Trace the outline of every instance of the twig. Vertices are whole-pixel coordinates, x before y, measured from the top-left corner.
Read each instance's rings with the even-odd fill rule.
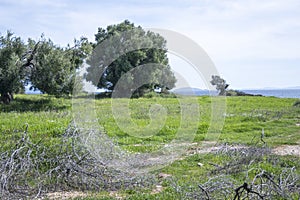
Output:
[[[244,183],[244,184],[235,189],[235,193],[234,200],[240,200],[240,194],[242,194],[245,190],[247,193],[247,194],[251,193],[255,194],[261,198],[262,199],[264,199],[264,197],[257,192],[252,190],[253,189],[249,188],[247,183]],[[241,190],[243,191],[240,191]]]
[[[208,192],[203,188],[204,187],[199,184],[198,186],[205,194],[207,198],[206,199],[206,200],[210,200],[210,198]]]

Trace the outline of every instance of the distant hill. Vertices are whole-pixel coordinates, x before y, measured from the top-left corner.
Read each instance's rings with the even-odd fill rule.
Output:
[[[197,96],[210,95],[210,94],[209,90],[205,90],[197,88],[194,88],[186,87],[184,88],[180,88],[172,90],[173,93],[183,95],[193,96]]]

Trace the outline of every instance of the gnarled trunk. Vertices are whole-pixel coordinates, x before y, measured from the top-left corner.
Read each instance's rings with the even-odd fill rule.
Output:
[[[2,93],[1,96],[1,101],[6,104],[9,104],[13,99],[13,94],[9,92],[5,92],[7,93]]]

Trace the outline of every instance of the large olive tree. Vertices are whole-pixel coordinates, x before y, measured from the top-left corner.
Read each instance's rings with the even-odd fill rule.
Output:
[[[126,79],[126,83],[121,86],[123,90],[131,93],[133,89],[136,89],[133,95],[138,96],[143,96],[148,91],[153,91],[157,86],[164,90],[171,89],[175,86],[176,79],[169,65],[167,55],[166,40],[161,36],[150,31],[144,31],[141,26],[136,26],[127,20],[117,25],[109,25],[106,29],[100,28],[95,36],[96,38],[96,44],[100,44],[105,41],[107,45],[101,49],[96,49],[97,52],[88,60],[89,67],[87,69],[86,80],[91,82],[99,88],[104,88],[110,90],[114,90],[116,85],[122,76],[134,68],[148,64],[137,76],[133,74]],[[137,89],[133,87],[138,78],[142,78],[145,83]],[[111,61],[110,59],[116,56],[116,54],[120,54],[121,55]],[[152,48],[140,48],[146,44]],[[126,53],[126,49],[130,49],[134,49]],[[159,65],[150,65],[154,63]]]

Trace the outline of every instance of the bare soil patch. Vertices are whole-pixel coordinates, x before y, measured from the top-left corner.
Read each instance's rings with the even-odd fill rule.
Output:
[[[199,147],[193,147],[188,151],[188,155],[195,154],[204,154],[214,152],[216,152],[224,148],[224,145],[217,145],[216,143],[212,142],[205,142]],[[299,156],[300,158],[300,144],[296,145],[283,145],[273,148],[271,152],[274,154],[282,156],[290,155]],[[235,150],[249,148],[248,146],[244,145],[228,145],[226,146],[227,150]]]
[[[82,192],[74,191],[70,191],[68,192],[64,191],[62,192],[56,192],[48,193],[46,196],[47,199],[52,200],[59,200],[57,199],[64,200],[78,198],[83,197],[87,197],[87,194]]]
[[[281,145],[283,146],[279,146],[273,149],[272,151],[274,154],[283,156],[287,155],[291,155],[298,156],[300,157],[300,145]]]

